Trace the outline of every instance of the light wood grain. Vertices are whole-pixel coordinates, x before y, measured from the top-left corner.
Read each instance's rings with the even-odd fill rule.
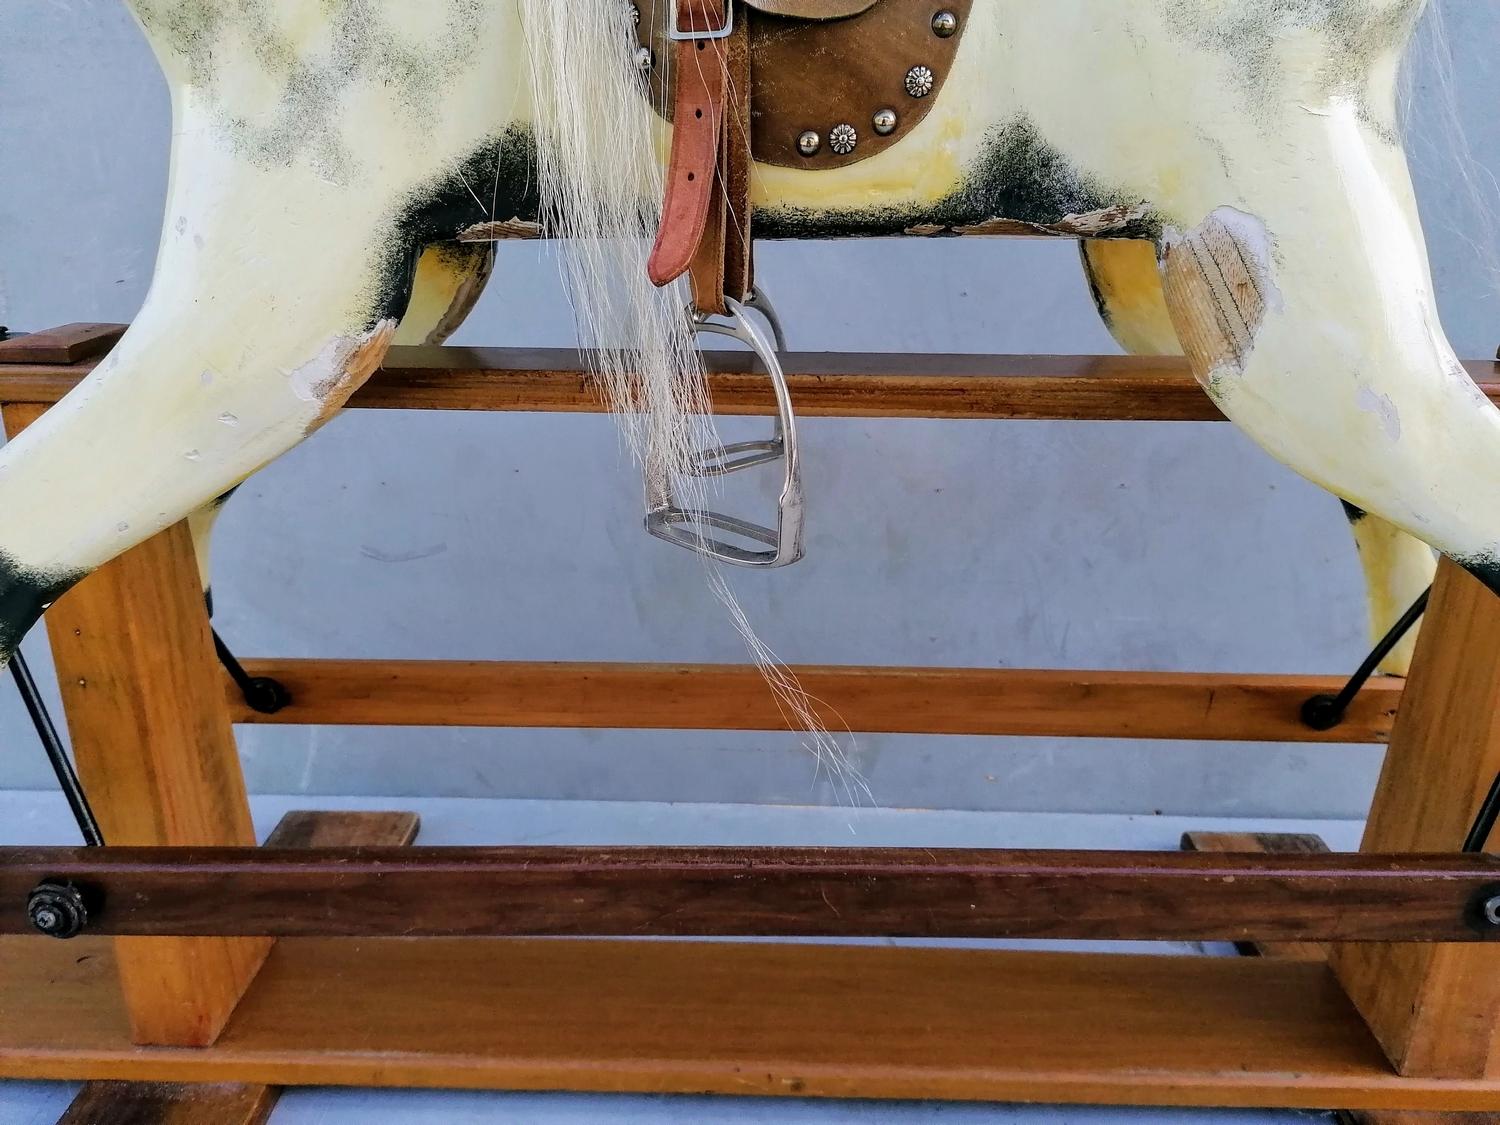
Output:
[[[799,414],[805,417],[1219,421],[1223,418],[1179,357],[924,355],[861,353],[791,353],[786,359],[789,386]],[[384,366],[349,402],[355,408],[570,412],[599,413],[603,404],[583,359],[572,349],[511,349],[452,347],[392,347]],[[708,384],[716,412],[726,415],[770,415],[775,401],[766,377],[754,370],[746,352],[707,352]],[[22,365],[0,368],[0,402],[55,402],[87,373],[87,366]],[[1500,363],[1470,360],[1466,368],[1491,398],[1500,399]]]
[[[1300,707],[1308,697],[1342,687],[1340,677],[1032,670],[802,666],[793,669],[829,728],[867,732],[1353,743],[1385,742],[1398,707],[1402,681],[1375,680],[1352,705],[1346,722],[1332,731],[1318,732],[1301,723]],[[786,721],[756,668],[736,665],[250,659],[243,662],[251,675],[272,676],[288,687],[294,702],[275,715],[252,711],[231,683],[224,681],[225,697],[236,722],[335,725],[387,725],[739,730],[784,730]]]
[[[179,523],[87,577],[45,614],[77,768],[108,843],[120,845],[254,845],[255,839],[228,710],[224,703],[188,525]],[[121,940],[117,961],[136,1040],[144,1044],[199,1047],[213,1041],[271,946],[267,939],[177,939]],[[6,431],[14,435],[41,415],[40,406],[5,406]]]
[[[161,1082],[96,1081],[85,1084],[58,1125],[264,1125],[279,1097],[280,1087],[252,1084],[180,1084]],[[414,842],[420,827],[419,817],[411,813],[293,811],[284,816],[265,843],[269,848],[403,846]]]
[[[218,1044],[201,1051],[135,1049],[112,984],[112,956],[107,942],[0,938],[0,1076],[443,1087],[969,1099],[1109,1104],[1500,1109],[1500,1082],[1397,1077],[1324,966],[1266,960],[1115,956],[725,943],[447,940],[280,941]]]
[[[1362,844],[1366,851],[1452,852],[1461,846],[1484,796],[1500,770],[1500,599],[1451,561],[1442,564]],[[1477,1078],[1490,1072],[1494,1034],[1500,1014],[1500,948],[1385,946],[1338,946],[1333,951],[1333,963],[1343,983],[1402,1074]]]

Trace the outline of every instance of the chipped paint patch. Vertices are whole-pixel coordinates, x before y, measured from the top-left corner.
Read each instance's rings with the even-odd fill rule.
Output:
[[[1174,324],[1196,376],[1211,392],[1222,378],[1242,376],[1267,313],[1283,308],[1282,296],[1274,281],[1271,238],[1263,223],[1253,216],[1228,206],[1216,209],[1199,226],[1185,233],[1170,228],[1164,232],[1163,281]]]
[[[489,242],[514,239],[534,240],[542,237],[541,227],[539,223],[524,220],[518,217],[514,217],[508,220],[479,223],[466,228],[458,233],[457,242],[466,243]]]
[[[1387,436],[1393,443],[1400,440],[1402,432],[1402,424],[1398,409],[1389,395],[1378,392],[1368,386],[1361,386],[1357,396],[1357,405],[1361,411],[1377,415]]]
[[[318,405],[319,410],[308,428],[308,433],[324,424],[345,405],[354,392],[377,370],[393,340],[398,322],[393,319],[384,319],[363,335],[337,337],[330,341],[314,359],[289,373],[291,389],[301,401]]]

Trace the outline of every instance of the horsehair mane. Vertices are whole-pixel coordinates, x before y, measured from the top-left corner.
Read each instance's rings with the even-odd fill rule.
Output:
[[[713,478],[690,471],[696,452],[717,445],[700,355],[687,313],[688,299],[681,282],[658,288],[648,280],[647,260],[661,221],[665,171],[660,121],[645,93],[642,75],[628,48],[633,36],[631,5],[620,0],[520,0],[534,94],[533,125],[544,231],[561,242],[560,255],[581,343],[632,452],[645,474],[647,508],[657,507],[674,489],[686,508],[703,509]],[[709,583],[776,699],[790,728],[804,733],[804,742],[841,797],[852,803],[872,796],[845,746],[830,733],[794,674],[760,638],[715,560],[704,558]]]

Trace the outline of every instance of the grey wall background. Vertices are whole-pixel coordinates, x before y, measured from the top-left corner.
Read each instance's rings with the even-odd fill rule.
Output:
[[[790,572],[736,575],[735,586],[763,636],[787,661],[1268,671],[1346,671],[1365,647],[1359,570],[1335,501],[1276,465],[1228,426],[811,421],[804,426],[812,527],[808,560]],[[215,569],[220,629],[240,652],[318,656],[743,661],[743,650],[691,557],[656,544],[639,531],[638,487],[606,418],[377,413],[347,416],[248,484],[224,518]],[[132,21],[114,0],[6,0],[0,19],[0,322],[28,330],[73,320],[130,320],[149,282],[165,186],[170,112],[162,80]],[[258,791],[804,803],[838,799],[791,734],[243,728],[239,732],[250,783]],[[1225,814],[1360,815],[1379,767],[1372,749],[861,736],[854,754],[882,805]],[[927,352],[1114,352],[1092,309],[1071,242],[974,241],[767,245],[760,268],[799,348]],[[1481,185],[1500,164],[1500,67],[1494,57],[1500,7],[1446,0],[1457,84],[1442,92],[1430,53],[1418,62],[1414,146],[1447,327],[1464,355],[1491,355],[1500,339],[1500,309],[1469,192],[1446,148],[1445,102],[1451,99],[1475,152]],[[456,343],[569,345],[572,326],[545,247],[503,245],[495,282]],[[0,787],[48,787],[50,780],[8,682],[0,690]],[[46,646],[38,637],[26,649],[43,666]]]

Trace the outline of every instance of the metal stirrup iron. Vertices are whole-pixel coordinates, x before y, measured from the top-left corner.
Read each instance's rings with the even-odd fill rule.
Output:
[[[773,307],[758,291],[752,291],[744,304],[726,298],[729,313],[726,324],[690,308],[689,313],[697,332],[727,336],[747,344],[765,367],[775,394],[778,412],[770,439],[733,443],[702,450],[693,456],[690,471],[697,477],[716,477],[779,462],[783,465],[783,480],[778,502],[776,527],[771,528],[715,511],[679,508],[671,496],[670,483],[646,516],[646,529],[654,536],[731,565],[770,569],[790,565],[803,557],[804,505],[795,416],[779,353],[784,349],[784,335]],[[712,532],[727,533],[766,545],[766,550],[752,550],[716,539]],[[771,329],[771,338],[746,313],[751,307],[762,315]]]

